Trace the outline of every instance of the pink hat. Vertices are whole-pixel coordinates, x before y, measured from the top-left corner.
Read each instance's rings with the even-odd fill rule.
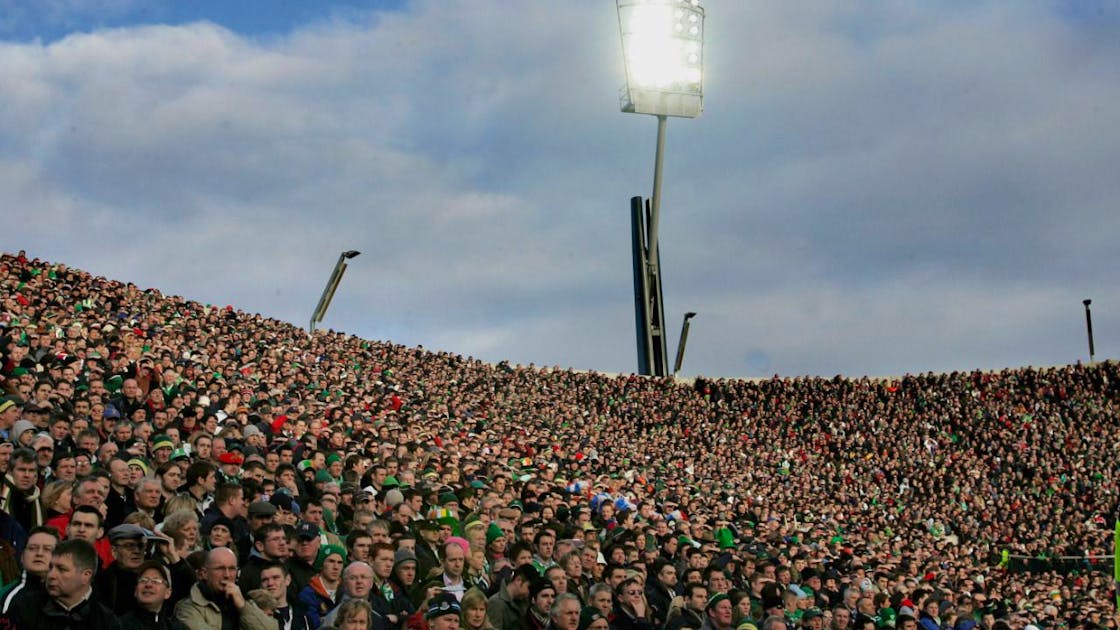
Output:
[[[445,544],[452,543],[457,545],[463,550],[464,554],[470,554],[470,546],[469,542],[465,539],[461,537],[456,536],[452,536],[445,539]]]

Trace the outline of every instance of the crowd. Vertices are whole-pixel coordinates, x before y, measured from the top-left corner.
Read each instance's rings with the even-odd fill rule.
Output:
[[[1120,372],[1116,363],[866,379],[697,380],[693,382],[486,363],[465,357],[323,331],[313,334],[275,319],[185,300],[19,254],[0,257],[0,622],[0,628],[129,628],[585,630],[976,629],[1117,628],[1116,589],[1111,572],[1120,475]]]

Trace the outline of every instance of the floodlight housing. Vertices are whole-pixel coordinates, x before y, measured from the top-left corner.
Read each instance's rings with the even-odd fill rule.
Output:
[[[691,118],[699,116],[702,111],[704,11],[699,0],[616,0],[626,71],[626,82],[621,95],[621,109],[625,112]]]

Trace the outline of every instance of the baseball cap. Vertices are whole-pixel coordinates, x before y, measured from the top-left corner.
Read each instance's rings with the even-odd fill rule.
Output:
[[[269,500],[270,503],[279,510],[300,514],[300,508],[291,495],[281,492],[272,495]]]
[[[302,521],[296,526],[296,538],[299,540],[311,540],[320,536],[320,532],[318,527],[310,522]]]

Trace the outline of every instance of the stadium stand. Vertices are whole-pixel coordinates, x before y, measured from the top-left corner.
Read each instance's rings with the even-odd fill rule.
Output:
[[[258,627],[313,627],[322,617],[367,613],[345,602],[361,560],[373,566],[372,628],[425,627],[463,600],[462,623],[470,628],[576,628],[558,594],[573,593],[583,608],[578,627],[643,628],[952,628],[1102,628],[1118,626],[1112,566],[1120,475],[1120,377],[1116,363],[867,378],[696,379],[689,382],[498,363],[323,331],[315,333],[265,316],[202,304],[18,254],[0,258],[0,436],[0,540],[0,578],[9,585],[0,599],[0,627],[33,627],[70,608],[66,596],[44,588],[42,525],[53,526],[64,539],[84,538],[97,554],[98,566],[81,609],[90,619],[157,618]],[[270,588],[262,575],[280,565],[292,585]],[[392,575],[376,559],[381,543],[394,555]],[[481,624],[467,612],[480,601],[489,613]],[[229,562],[242,569],[236,581],[221,574]],[[89,517],[100,522],[90,533],[78,530]],[[161,579],[169,595],[152,604]],[[532,565],[531,580],[517,570]]]

